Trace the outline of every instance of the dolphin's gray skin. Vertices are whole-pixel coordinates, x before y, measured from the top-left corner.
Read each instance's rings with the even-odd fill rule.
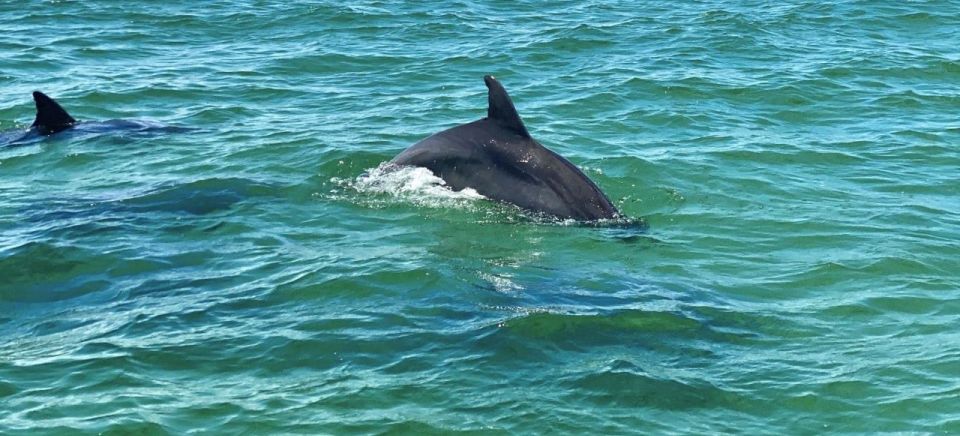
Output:
[[[485,118],[437,133],[411,146],[391,160],[391,164],[425,167],[441,178],[453,189],[458,191],[468,187],[489,198],[514,204],[522,208],[563,218],[584,221],[620,218],[620,213],[594,183],[570,162],[546,148],[530,136],[504,87],[493,76],[485,76],[484,80],[488,89],[488,114]]]
[[[69,115],[56,101],[39,91],[33,91],[33,96],[37,110],[37,114],[34,122],[30,128],[35,128],[40,135],[48,136],[73,127],[77,122],[74,118]]]
[[[40,91],[33,91],[33,97],[37,111],[35,119],[29,130],[25,131],[6,132],[0,133],[0,147],[30,144],[44,138],[64,131],[73,130],[82,133],[101,133],[119,130],[139,132],[148,131],[180,132],[192,130],[188,128],[160,125],[153,123],[128,120],[113,120],[98,122],[80,122],[75,119],[54,100]]]

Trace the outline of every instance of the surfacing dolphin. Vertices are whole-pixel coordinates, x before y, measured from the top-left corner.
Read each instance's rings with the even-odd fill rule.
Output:
[[[392,159],[391,164],[425,167],[442,179],[455,191],[471,188],[488,198],[510,203],[525,209],[567,219],[586,221],[621,218],[620,213],[601,190],[572,163],[542,145],[529,134],[505,88],[493,76],[484,76],[488,92],[488,112],[485,118],[437,133],[413,145]]]
[[[84,133],[100,133],[120,130],[139,132],[147,131],[180,132],[192,130],[188,128],[160,125],[148,122],[127,120],[113,120],[98,122],[89,121],[81,122],[72,117],[59,103],[40,91],[33,91],[33,97],[37,111],[35,120],[27,132],[21,131],[0,133],[0,146],[29,144],[46,137],[68,130],[74,130]]]

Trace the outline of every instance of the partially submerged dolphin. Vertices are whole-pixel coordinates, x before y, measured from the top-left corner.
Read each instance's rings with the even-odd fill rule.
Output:
[[[35,120],[31,127],[36,129],[37,133],[41,135],[48,136],[70,128],[76,125],[77,121],[71,116],[54,100],[40,91],[34,91],[33,96],[37,111]]]
[[[21,131],[10,134],[0,133],[0,146],[28,144],[40,139],[68,130],[75,129],[82,132],[97,133],[119,130],[132,131],[154,131],[179,132],[191,130],[187,128],[160,125],[153,123],[128,120],[112,120],[100,122],[79,122],[68,113],[59,103],[40,91],[33,91],[33,97],[36,107],[36,117],[29,130],[25,132]]]
[[[455,191],[470,188],[489,198],[510,203],[525,209],[567,219],[590,221],[620,218],[620,213],[601,190],[575,166],[566,159],[546,148],[530,136],[505,88],[493,76],[484,76],[488,92],[488,112],[485,118],[437,133],[413,145],[392,159],[391,164],[425,167],[441,178]]]

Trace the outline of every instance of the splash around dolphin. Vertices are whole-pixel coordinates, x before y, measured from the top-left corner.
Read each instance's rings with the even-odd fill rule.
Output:
[[[137,132],[168,132],[173,133],[190,131],[195,130],[190,128],[162,125],[150,122],[129,120],[85,121],[78,121],[73,117],[56,101],[42,92],[35,90],[32,94],[36,109],[36,117],[29,130],[24,130],[0,133],[0,147],[24,145],[30,144],[65,131],[76,131],[80,133],[90,133],[94,134],[118,131]]]
[[[512,204],[524,209],[566,219],[581,221],[593,221],[622,218],[620,213],[601,190],[581,171],[569,161],[547,148],[531,137],[505,88],[492,76],[483,77],[489,92],[487,117],[437,133],[418,142],[389,161],[392,165],[426,167],[455,191],[471,188],[485,197]]]

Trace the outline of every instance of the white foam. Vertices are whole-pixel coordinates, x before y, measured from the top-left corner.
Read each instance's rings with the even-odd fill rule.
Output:
[[[453,191],[444,180],[434,175],[430,170],[420,167],[398,166],[387,163],[383,163],[377,167],[369,170],[354,180],[345,182],[339,179],[331,180],[339,184],[345,184],[361,193],[372,194],[385,194],[395,198],[422,206],[443,208],[444,207],[466,207],[485,197],[471,188],[466,188],[460,191]]]
[[[522,286],[514,282],[511,275],[497,275],[480,272],[479,276],[493,286],[496,291],[503,293],[519,292],[525,290]]]

